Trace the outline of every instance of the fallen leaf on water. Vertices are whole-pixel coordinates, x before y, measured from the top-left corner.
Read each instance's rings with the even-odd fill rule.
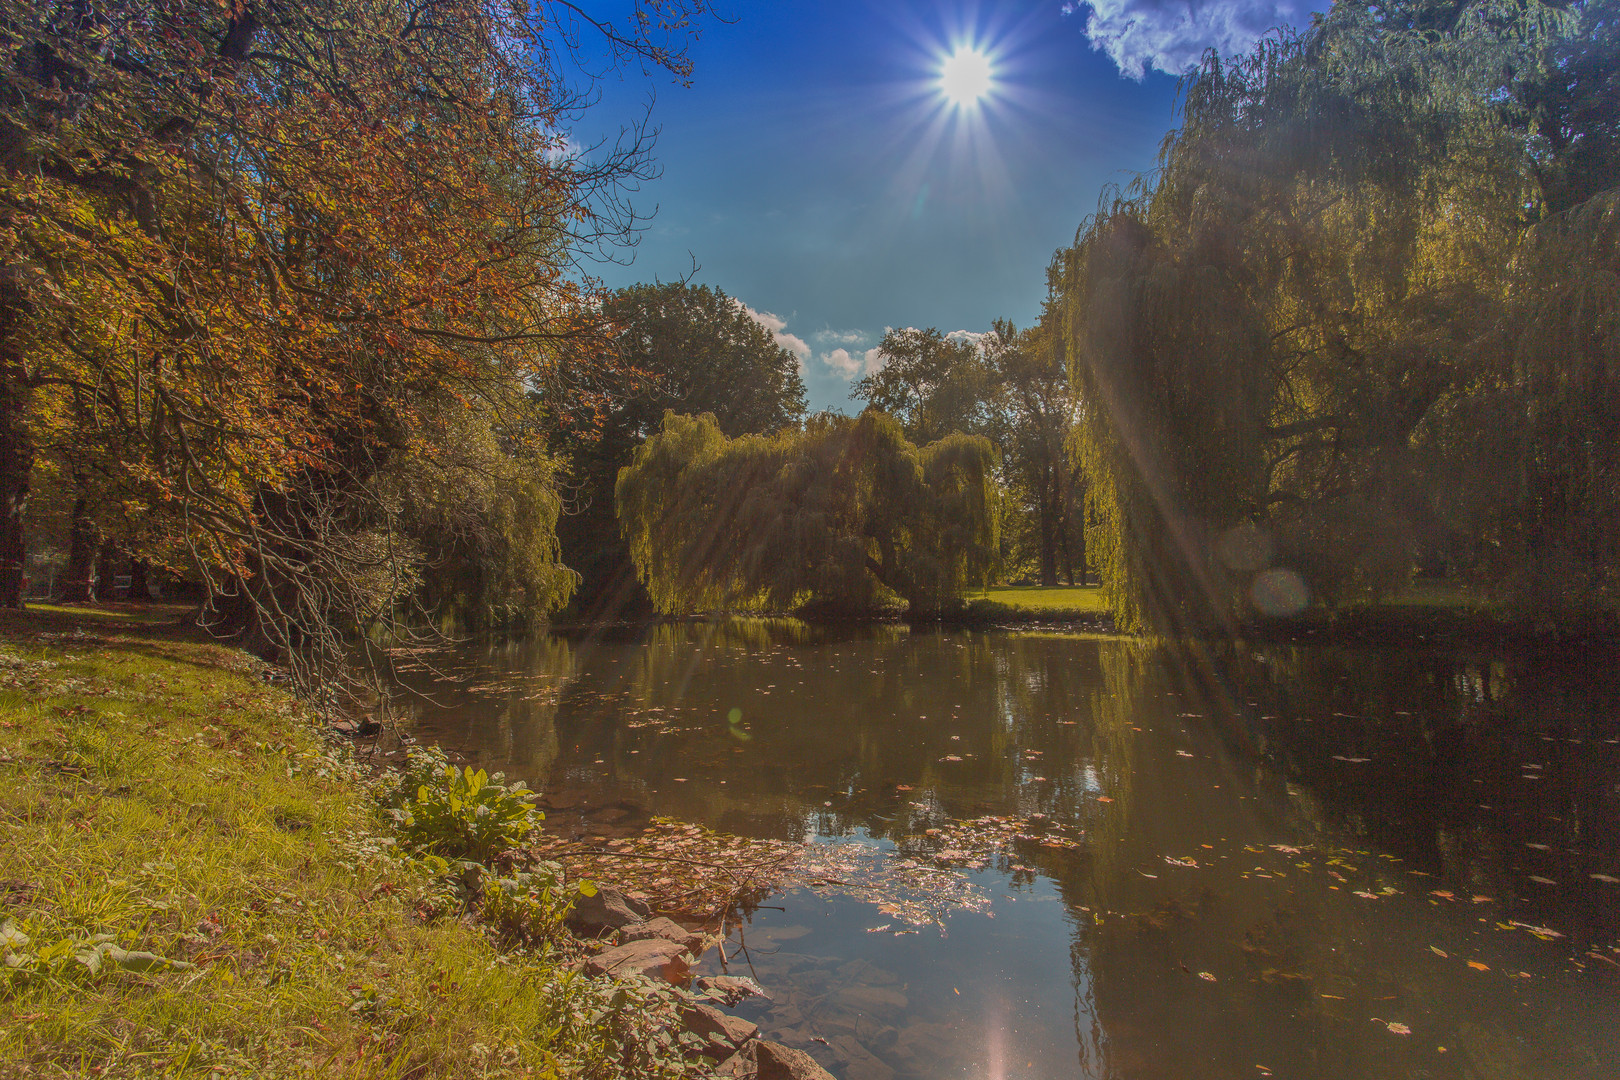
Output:
[[[1542,884],[1549,885],[1556,885],[1557,881],[1538,875],[1529,875],[1528,880]]]
[[[1474,903],[1485,903],[1493,901],[1491,897],[1480,895],[1473,895],[1470,900]]]
[[[1455,900],[1455,895],[1449,891],[1439,890],[1433,890],[1429,895],[1448,900]]]
[[[1197,972],[1199,978],[1206,981],[1213,982],[1217,981],[1216,976],[1208,972]]]
[[[1378,895],[1370,892],[1362,891],[1355,891],[1354,894],[1359,897],[1370,900],[1375,900],[1379,899]]]
[[[1111,803],[1115,800],[1106,796],[1097,796],[1096,801],[1100,803]]]
[[[1543,940],[1555,940],[1564,937],[1562,933],[1546,927],[1536,926],[1516,921],[1511,921],[1507,924],[1497,924],[1505,928],[1513,928],[1522,929]]]
[[[1354,757],[1339,755],[1333,755],[1333,760],[1336,760],[1349,763],[1366,763],[1372,759],[1365,757]]]
[[[1593,880],[1610,884],[1620,884],[1620,879],[1610,875],[1598,873],[1593,873],[1588,876]]]
[[[1287,854],[1296,855],[1301,853],[1301,849],[1293,846],[1277,844],[1269,845],[1274,850]]]
[[[1538,843],[1533,843],[1527,842],[1526,846],[1532,849],[1543,851],[1549,851],[1549,845]]]
[[[1190,858],[1181,859],[1169,856],[1163,856],[1165,862],[1174,866],[1195,868],[1199,865],[1194,859]]]
[[[1185,751],[1181,750],[1177,750],[1176,752],[1178,756],[1190,758],[1194,756],[1192,753]]]
[[[1318,995],[1325,999],[1338,1000],[1340,1001],[1347,1000],[1343,997],[1338,995],[1324,994],[1326,993]]]
[[[1412,1031],[1410,1027],[1403,1023],[1390,1021],[1391,1022],[1384,1022],[1387,1029],[1392,1033],[1403,1036],[1410,1035]]]
[[[1449,958],[1449,954],[1437,947],[1431,945],[1429,948],[1431,952],[1442,958]]]
[[[883,932],[889,930],[892,924],[886,923],[885,924],[867,929],[866,933],[874,933]]]
[[[1490,969],[1488,965],[1477,961],[1468,961],[1468,966],[1473,969],[1481,971],[1489,971]]]

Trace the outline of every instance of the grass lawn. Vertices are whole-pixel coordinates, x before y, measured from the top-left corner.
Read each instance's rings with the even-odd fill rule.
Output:
[[[963,598],[969,602],[985,601],[1017,611],[1044,614],[1082,613],[1088,615],[1104,614],[1107,610],[1103,604],[1101,587],[1092,586],[997,586],[975,593],[968,593]]]
[[[272,1077],[415,1078],[619,1075],[611,1032],[641,1024],[623,1013],[647,1004],[609,1002],[610,991],[565,969],[550,944],[511,949],[471,918],[432,861],[398,853],[391,824],[373,797],[371,776],[328,739],[292,696],[265,684],[250,658],[171,627],[146,629],[103,609],[87,608],[0,617],[0,1018],[0,1080],[27,1077]]]

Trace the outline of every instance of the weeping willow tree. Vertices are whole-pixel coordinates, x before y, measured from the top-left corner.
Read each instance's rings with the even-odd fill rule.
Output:
[[[787,609],[815,602],[866,610],[898,595],[917,613],[932,611],[989,578],[997,549],[994,450],[984,438],[955,435],[918,448],[906,440],[896,420],[869,410],[856,419],[823,413],[802,430],[727,439],[712,416],[689,417],[666,413],[662,431],[647,441],[618,477],[615,505],[637,569],[659,611],[670,613],[753,607]]]
[[[1096,559],[1120,621],[1173,633],[1209,631],[1251,614],[1388,594],[1423,561],[1449,560],[1504,594],[1555,544],[1538,526],[1511,545],[1481,530],[1534,509],[1568,452],[1592,453],[1577,501],[1613,474],[1611,406],[1567,407],[1613,370],[1612,258],[1597,240],[1572,264],[1553,237],[1584,236],[1611,192],[1558,208],[1602,180],[1616,109],[1576,71],[1613,71],[1591,61],[1592,42],[1613,39],[1613,1],[1561,7],[1527,2],[1415,3],[1339,3],[1306,33],[1280,32],[1232,62],[1211,56],[1183,85],[1183,127],[1166,141],[1157,173],[1109,197],[1055,262],[1048,320],[1066,341],[1074,381],[1084,404],[1073,447],[1088,477]],[[1491,479],[1499,463],[1525,470],[1519,503]],[[1600,507],[1585,501],[1577,514],[1539,519],[1555,532],[1592,519]],[[1468,431],[1488,414],[1505,441],[1488,448]],[[1594,373],[1583,383],[1571,376],[1560,350],[1578,367]]]
[[[1460,569],[1478,588],[1526,612],[1550,615],[1620,610],[1620,193],[1611,189],[1533,228],[1514,265],[1501,315],[1479,343],[1480,377],[1430,419],[1430,440],[1455,466],[1460,482],[1441,491],[1441,506],[1471,542]]]

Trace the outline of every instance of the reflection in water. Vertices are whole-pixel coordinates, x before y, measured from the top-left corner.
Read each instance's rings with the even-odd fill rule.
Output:
[[[790,621],[660,624],[628,640],[540,638],[445,657],[449,681],[415,675],[434,701],[421,707],[418,733],[545,790],[552,829],[621,831],[660,813],[747,835],[851,843],[926,860],[948,822],[999,814],[1049,820],[1086,831],[1080,850],[1029,845],[968,876],[993,899],[987,913],[958,912],[941,932],[899,933],[872,903],[796,890],[746,929],[747,959],[778,999],[758,1020],[774,1036],[809,1050],[849,1080],[955,1076],[1609,1077],[1620,1052],[1614,1004],[1620,973],[1620,698],[1602,666],[1412,649],[1378,651],[1296,646],[1235,647],[1176,653],[1138,643],[1054,634],[815,630]]]

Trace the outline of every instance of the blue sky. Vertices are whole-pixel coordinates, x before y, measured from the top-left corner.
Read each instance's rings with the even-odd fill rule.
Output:
[[[1175,75],[1211,45],[1229,54],[1273,25],[1305,21],[1308,8],[1291,0],[1097,0],[1096,6],[1055,0],[974,4],[904,0],[720,0],[725,23],[710,20],[690,53],[695,65],[690,88],[635,72],[608,80],[574,135],[587,144],[642,116],[651,97],[661,175],[633,199],[651,217],[629,264],[592,267],[608,286],[688,276],[738,297],[800,357],[812,407],[852,411],[848,383],[882,360],[873,351],[887,326],[983,331],[999,316],[1026,326],[1039,314],[1047,261],[1096,207],[1102,189],[1152,167],[1161,140],[1174,123]],[[942,59],[964,44],[987,53],[996,73],[992,91],[973,108],[954,108],[938,90]]]

